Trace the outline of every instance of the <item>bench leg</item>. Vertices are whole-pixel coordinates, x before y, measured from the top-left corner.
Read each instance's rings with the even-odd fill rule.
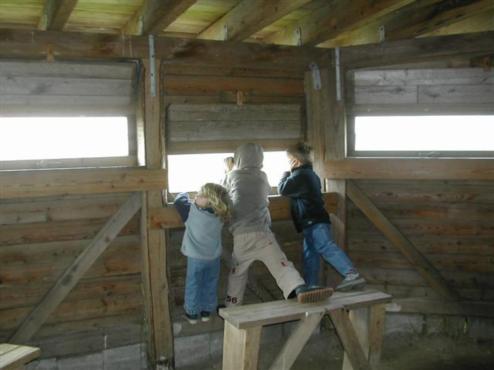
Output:
[[[371,365],[369,364],[367,355],[368,351],[368,342],[361,343],[359,338],[368,338],[367,334],[360,331],[360,328],[367,328],[363,318],[367,316],[367,309],[360,309],[356,312],[352,313],[352,321],[350,320],[349,313],[344,309],[337,309],[339,310],[330,311],[329,314],[345,350],[345,355],[343,363],[343,370],[372,370]],[[361,324],[357,324],[358,321],[354,318],[362,316]],[[355,321],[356,326],[352,325]]]
[[[381,356],[382,346],[384,330],[385,314],[385,304],[378,304],[371,306],[369,314],[369,349],[369,362],[374,368],[378,368]]]
[[[257,370],[258,364],[259,350],[262,328],[262,326],[255,327],[244,329],[239,329],[225,321],[224,332],[223,355],[223,370]]]
[[[270,370],[286,370],[290,369],[316,327],[320,322],[324,314],[323,312],[312,314],[301,319],[295,330],[290,336],[274,362],[270,368]]]

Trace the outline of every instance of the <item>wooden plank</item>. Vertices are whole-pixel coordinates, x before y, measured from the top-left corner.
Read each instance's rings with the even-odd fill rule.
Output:
[[[155,170],[135,168],[111,168],[107,169],[66,169],[23,171],[8,171],[0,172],[0,199],[27,197],[38,197],[59,195],[105,193],[143,191],[143,190],[162,189],[166,181],[166,171],[155,169]]]
[[[149,209],[149,228],[160,228],[171,229],[183,227],[183,223],[177,211],[172,207],[154,207]],[[269,198],[269,209],[272,221],[291,220],[290,205],[290,201],[288,197],[273,196]],[[323,195],[327,211],[331,213],[335,212],[336,195],[333,193],[327,193]]]
[[[494,168],[492,159],[462,159],[458,158],[452,159],[445,158],[437,159],[388,159],[384,158],[374,159],[368,159],[361,158],[357,159],[347,159],[335,161],[327,161],[325,164],[325,176],[331,179],[374,179],[419,180],[494,180]]]
[[[347,367],[347,369],[357,370],[371,370],[372,368],[368,362],[364,351],[360,343],[356,332],[348,316],[348,312],[343,309],[329,311],[329,314],[345,350],[345,352],[348,357],[351,367]]]
[[[347,309],[355,309],[361,307],[366,307],[378,303],[385,303],[391,301],[391,296],[387,294],[373,290],[359,291],[361,292],[343,293],[337,292],[333,294],[331,298],[323,302],[309,305],[299,303],[294,300],[278,301],[229,308],[220,310],[220,315],[228,322],[238,328],[244,328],[256,326],[260,326],[300,319],[307,313],[309,315],[313,313],[326,312],[342,308]]]
[[[241,144],[245,143],[245,140],[230,140],[226,141],[204,141],[182,142],[168,142],[167,145],[168,154],[192,154],[215,153],[233,153]],[[265,150],[278,151],[286,150],[287,147],[298,142],[301,138],[295,139],[253,139],[248,141],[261,145]]]
[[[282,44],[295,45],[299,44],[306,45],[316,45],[330,39],[335,38],[342,33],[366,24],[377,18],[394,11],[412,2],[414,0],[381,0],[370,3],[363,0],[349,2],[344,0],[337,0],[328,4],[326,1],[322,1],[320,7],[316,8],[310,13],[299,21],[268,37],[262,41],[277,44]],[[297,40],[297,29],[299,30],[300,40]]]
[[[377,49],[374,45],[366,45],[343,48],[341,50],[341,63],[349,69],[356,68],[363,68],[377,66],[395,65],[402,63],[409,63],[438,60],[450,57],[464,55],[475,56],[491,54],[494,50],[492,42],[493,32],[478,33],[437,37],[420,38],[408,40],[392,41],[386,41],[381,43]]]
[[[38,330],[50,314],[63,300],[80,279],[112,241],[135,213],[141,208],[141,203],[140,194],[136,194],[131,196],[115,215],[110,219],[93,240],[59,279],[46,295],[36,308],[31,312],[11,338],[12,342],[24,342],[30,339],[34,333]]]
[[[417,86],[380,86],[356,86],[354,92],[354,100],[355,104],[365,105],[380,104],[405,104],[410,105],[419,103],[417,99],[418,91]]]
[[[78,0],[46,0],[44,6],[43,10],[38,26],[38,30],[45,30],[62,31],[64,28],[73,11],[77,4]]]
[[[0,58],[35,58],[42,59],[52,54],[61,59],[97,60],[108,59],[114,60],[148,58],[148,36],[131,36],[92,34],[86,33],[0,29]],[[269,69],[302,70],[310,63],[314,61],[325,61],[327,56],[325,51],[315,48],[280,47],[250,43],[219,42],[203,40],[191,40],[161,37],[156,37],[155,42],[156,57],[168,63],[174,61],[180,63],[192,65],[208,65],[246,67],[265,67]]]
[[[494,305],[492,302],[478,301],[470,301],[456,302],[454,304],[440,300],[412,297],[414,298],[402,298],[394,300],[397,306],[398,312],[409,313],[416,313],[440,315],[451,315],[462,316],[464,315],[478,317],[494,317]]]
[[[368,356],[369,362],[371,366],[377,369],[380,361],[381,356],[384,332],[385,316],[386,311],[385,308],[386,305],[382,304],[378,304],[370,307],[369,310],[369,336],[368,341],[369,345]]]
[[[223,362],[222,369],[225,370],[233,369],[244,370],[257,370],[258,366],[258,358],[261,335],[262,330],[262,326],[257,326],[244,329],[240,329],[232,325],[228,322],[225,322],[223,352]]]
[[[362,211],[371,221],[400,251],[407,259],[432,286],[436,290],[444,297],[455,301],[459,298],[457,293],[449,287],[447,282],[438,271],[394,225],[388,220],[372,202],[353,182],[347,182],[347,193],[349,197]]]
[[[128,34],[138,35],[145,34],[159,34],[171,24],[190,7],[195,4],[197,0],[145,0],[142,6],[134,15],[124,28],[124,32]]]
[[[388,22],[383,23],[385,30],[385,36],[386,40],[409,39],[432,32],[440,28],[457,22],[472,16],[494,8],[494,4],[489,0],[482,0],[478,1],[456,2],[444,2],[436,3],[408,10],[402,14],[399,12],[396,17],[391,18]]]
[[[18,346],[5,343],[1,343],[0,346],[0,368],[6,370],[24,369],[24,365],[38,357],[41,353],[40,348],[35,347],[23,346]]]
[[[474,103],[464,104],[460,103],[450,104],[443,104],[435,102],[426,104],[423,103],[410,105],[411,104],[374,104],[354,105],[350,107],[350,114],[354,116],[365,116],[402,115],[408,116],[409,115],[462,115],[468,114],[477,115],[492,115],[494,112],[494,105],[490,104]]]
[[[288,370],[290,369],[317,326],[318,326],[323,316],[323,312],[309,315],[301,319],[297,326],[293,331],[274,361],[270,368],[272,370]]]
[[[369,311],[373,306],[369,307],[361,308],[354,310],[348,311],[348,317],[354,329],[359,343],[364,353],[365,358],[368,360],[369,358],[369,353],[370,339],[369,334],[370,330],[369,325]],[[351,362],[347,352],[345,350],[344,354],[342,370],[354,370]]]
[[[216,40],[232,40],[241,41],[247,38],[296,9],[310,2],[310,0],[253,0],[243,0],[227,13],[199,34],[197,38]]]
[[[433,103],[444,104],[467,104],[471,103],[476,104],[487,104],[492,105],[494,102],[494,84],[490,85],[472,85],[460,85],[448,84],[450,85],[428,86],[419,86],[418,91],[418,104],[429,104]]]
[[[165,234],[162,230],[150,229],[148,225],[148,213],[150,208],[162,207],[163,200],[161,191],[148,191],[146,195],[145,211],[141,215],[141,236],[143,243],[143,277],[145,289],[145,296],[148,321],[148,346],[150,353],[150,361],[153,366],[159,365],[171,369],[174,365],[174,347],[169,298],[170,293],[167,272],[168,265],[167,258],[167,246]],[[160,83],[156,87],[156,93],[152,94],[150,83],[151,79],[151,63],[155,63],[156,81],[161,81],[161,64],[159,60],[151,61],[147,59],[143,61],[144,70],[142,90],[145,143],[145,157],[147,169],[158,170],[162,169],[165,163],[166,150],[164,146],[166,123],[161,126],[162,110]],[[162,184],[166,188],[166,181]]]

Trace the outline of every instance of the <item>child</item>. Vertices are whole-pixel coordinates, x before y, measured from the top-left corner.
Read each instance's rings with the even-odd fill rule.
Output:
[[[231,216],[231,202],[226,189],[218,184],[208,183],[202,186],[193,203],[191,203],[187,193],[180,193],[175,200],[174,204],[185,224],[185,231],[182,243],[181,251],[187,258],[187,266],[184,309],[187,320],[192,324],[196,324],[199,318],[205,322],[210,320],[210,315],[217,307],[217,287],[220,271],[221,245],[221,232],[223,224]]]
[[[345,279],[336,287],[337,291],[356,289],[365,285],[365,280],[360,276],[347,256],[336,244],[331,235],[329,216],[324,207],[321,191],[320,179],[313,170],[310,154],[312,149],[303,143],[299,143],[287,150],[287,155],[291,170],[283,175],[278,188],[280,194],[291,198],[291,206],[293,221],[298,232],[303,232],[304,238],[304,275],[305,281],[309,286],[318,284],[319,278],[320,256],[334,267]]]
[[[233,213],[231,227],[234,241],[233,260],[233,267],[230,272],[228,282],[226,306],[241,304],[246,286],[249,266],[256,260],[260,260],[265,264],[283,292],[285,298],[296,294],[298,301],[303,303],[322,300],[330,296],[332,292],[331,288],[307,287],[300,275],[282,251],[270,229],[271,220],[268,208],[268,196],[270,189],[266,174],[261,170],[263,161],[263,151],[261,145],[250,143],[242,145],[236,150],[234,158],[235,168],[228,175],[226,182],[233,204]]]

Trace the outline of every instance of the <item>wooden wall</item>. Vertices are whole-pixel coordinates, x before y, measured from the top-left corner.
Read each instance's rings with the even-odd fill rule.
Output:
[[[412,164],[407,178],[412,180],[393,180],[392,170],[388,171],[387,180],[378,180],[379,176],[372,176],[372,167],[366,170],[368,180],[355,180],[355,184],[364,192],[379,209],[433,265],[467,304],[473,307],[473,302],[494,303],[494,182],[473,180],[447,180],[447,174],[443,173],[445,180],[425,180],[427,175],[417,159],[417,175],[423,180],[413,180],[414,170]],[[494,92],[494,74],[492,70],[477,68],[446,68],[446,62],[438,68],[424,66],[420,68],[399,67],[350,71],[347,76],[347,104],[350,144],[353,139],[353,121],[355,116],[419,115],[493,114]],[[347,232],[349,254],[372,285],[392,294],[397,300],[404,299],[403,311],[430,313],[449,313],[462,311],[449,309],[438,293],[431,288],[407,259],[389,242],[351,201],[347,201],[348,207]],[[475,309],[468,312],[489,315],[487,311]],[[472,156],[456,152],[449,156]],[[441,179],[441,173],[433,173],[434,179]],[[448,159],[451,166],[455,167],[455,159]],[[386,158],[386,163],[393,164],[393,158]],[[396,152],[386,154],[392,157],[400,154]],[[400,166],[397,159],[392,167]],[[385,152],[379,152],[379,156],[386,156]]]
[[[56,280],[108,220],[128,198],[128,193],[110,195],[96,195],[0,200],[0,341],[6,342],[29,312],[33,309]],[[143,300],[141,292],[141,263],[139,219],[136,215],[110,246],[32,339],[32,343],[41,346],[43,357],[60,356],[95,351],[126,344],[142,342]]]

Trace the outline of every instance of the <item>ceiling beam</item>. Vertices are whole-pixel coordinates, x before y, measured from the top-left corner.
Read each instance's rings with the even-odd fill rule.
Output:
[[[426,37],[434,36],[438,36],[456,34],[479,32],[483,32],[491,30],[494,30],[494,8],[489,10],[470,16],[459,21],[446,26],[442,26],[434,31],[421,35]]]
[[[494,8],[494,0],[447,0],[436,4],[429,5],[414,11],[407,11],[391,19],[384,25],[385,31],[385,40],[397,40],[417,37],[434,31],[441,28],[463,20],[467,18],[489,10]]]
[[[289,45],[317,45],[327,40],[335,38],[347,31],[360,27],[413,2],[415,0],[377,0],[373,1],[365,0],[353,0],[350,2],[346,0],[336,0],[328,3],[326,0],[323,6],[315,9],[309,14],[294,24],[270,36],[266,37],[263,41],[269,43]]]
[[[245,39],[281,18],[296,9],[312,1],[313,0],[243,0],[229,12],[208,27],[197,36],[201,39],[220,40],[233,40],[240,41]]]
[[[126,34],[136,35],[149,34],[158,34],[160,33],[188,9],[198,1],[196,0],[145,0],[141,8],[138,10],[124,27],[122,31]]]
[[[78,0],[46,0],[43,10],[42,15],[38,24],[38,29],[43,30],[54,30],[61,31],[64,27],[68,20],[73,10],[77,4]]]

